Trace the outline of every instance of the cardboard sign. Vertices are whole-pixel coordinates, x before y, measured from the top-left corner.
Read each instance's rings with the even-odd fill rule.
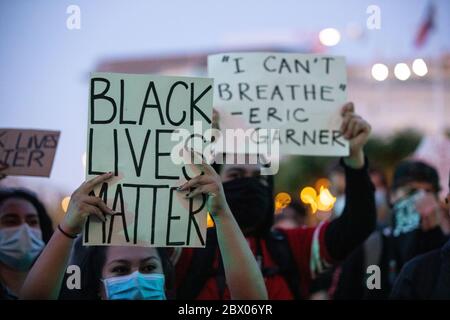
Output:
[[[229,129],[246,129],[250,128],[279,129],[279,135],[272,138],[278,140],[281,154],[317,155],[326,156],[346,156],[349,152],[348,141],[344,139],[339,130],[341,122],[340,109],[346,101],[346,76],[345,61],[343,57],[320,55],[280,53],[228,53],[208,56],[208,75],[214,78],[214,106],[220,112],[220,127],[222,131]]]
[[[207,221],[206,196],[189,200],[183,198],[184,194],[175,190],[180,184],[201,173],[196,167],[175,162],[173,158],[176,148],[183,145],[180,140],[173,139],[174,133],[184,130],[192,133],[195,124],[200,122],[205,130],[211,127],[213,88],[211,79],[203,78],[175,77],[110,73],[95,73],[91,75],[88,129],[86,179],[90,179],[105,172],[114,172],[114,178],[98,187],[92,194],[103,199],[116,214],[108,217],[105,223],[93,216],[89,217],[84,232],[84,244],[89,245],[128,245],[165,247],[176,246],[203,247],[205,243]]]
[[[57,146],[60,134],[59,131],[38,130],[26,129],[0,129],[0,174],[9,175],[36,176],[49,177],[50,175]]]

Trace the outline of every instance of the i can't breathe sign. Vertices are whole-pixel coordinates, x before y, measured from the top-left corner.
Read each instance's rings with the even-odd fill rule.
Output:
[[[341,123],[340,108],[346,101],[347,86],[345,61],[343,57],[309,54],[279,53],[228,53],[208,56],[208,72],[210,77],[214,78],[214,105],[220,113],[220,130],[257,128],[272,129],[280,129],[277,135],[270,139],[276,139],[282,154],[333,156],[344,156],[349,154],[348,143],[340,133],[339,128]]]
[[[207,221],[206,196],[190,199],[183,198],[184,194],[175,190],[181,183],[201,173],[195,167],[174,162],[171,156],[173,148],[181,142],[172,139],[172,134],[180,128],[193,132],[194,123],[200,121],[204,128],[211,128],[212,105],[212,79],[203,78],[175,77],[110,73],[93,73],[91,77],[87,145],[86,180],[106,172],[114,172],[114,178],[98,187],[92,194],[103,199],[116,214],[107,216],[104,223],[92,215],[87,222],[84,233],[84,244],[88,245],[171,246],[180,246],[203,247],[205,243]]]

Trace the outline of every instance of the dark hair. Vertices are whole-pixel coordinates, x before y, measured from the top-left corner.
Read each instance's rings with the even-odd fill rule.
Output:
[[[38,214],[39,222],[43,240],[46,244],[48,242],[53,232],[52,222],[48,215],[46,210],[43,204],[37,197],[34,193],[30,191],[25,189],[11,188],[7,188],[3,189],[0,189],[0,205],[4,202],[9,199],[19,199],[27,201],[32,204],[35,208]]]
[[[289,203],[286,208],[290,208],[294,211],[294,215],[293,219],[298,223],[302,221],[302,219],[306,218],[307,216],[307,212],[305,207],[301,202],[297,200],[294,200]],[[279,213],[279,214],[275,215],[274,222],[276,223],[286,218],[287,216],[284,210]]]
[[[65,280],[63,283],[60,295],[60,299],[91,300],[99,300],[99,295],[102,276],[102,270],[105,263],[107,251],[110,247],[108,246],[83,246],[81,235],[77,239],[73,248],[71,260],[70,264],[76,265],[80,267],[81,277],[81,290],[68,290],[65,285]],[[175,296],[173,292],[174,288],[174,269],[167,252],[165,248],[156,248],[161,260],[163,271],[165,278],[166,296],[169,300]]]
[[[437,172],[435,168],[429,165],[424,162],[416,160],[404,160],[398,164],[395,170],[393,178],[392,189],[394,190],[407,184],[411,182],[421,182],[430,183],[436,193],[440,191],[439,177]]]
[[[345,174],[345,170],[343,166],[341,165],[340,161],[333,161],[326,167],[325,171],[328,176],[332,175],[332,174],[336,173],[344,175]]]
[[[305,207],[301,202],[297,200],[294,200],[290,202],[290,204],[286,207],[289,207],[293,209],[296,213],[297,216],[301,217],[305,217],[307,216],[307,212]]]

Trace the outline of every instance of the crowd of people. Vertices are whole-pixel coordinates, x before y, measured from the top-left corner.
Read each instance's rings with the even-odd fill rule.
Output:
[[[274,176],[261,175],[258,164],[227,164],[212,166],[206,163],[198,165],[202,173],[179,187],[179,191],[190,190],[189,197],[208,196],[208,209],[214,221],[214,228],[208,228],[206,248],[164,248],[105,246],[83,246],[81,235],[87,216],[94,215],[102,220],[113,212],[101,199],[89,194],[95,186],[111,178],[113,173],[103,174],[85,182],[73,192],[65,218],[55,228],[38,196],[24,189],[0,189],[0,299],[159,299],[383,299],[450,299],[449,194],[443,204],[437,197],[442,185],[437,172],[431,165],[407,158],[397,165],[390,186],[380,170],[375,170],[363,152],[372,128],[367,121],[356,114],[352,102],[343,106],[341,133],[350,143],[350,155],[340,160],[339,166],[330,171],[330,179],[335,185],[338,198],[333,216],[311,227],[306,220],[306,210],[302,203],[294,201],[276,215],[274,207]],[[66,286],[67,267],[76,264],[81,270],[81,287],[75,290]],[[370,266],[378,266],[380,279],[375,287],[368,285]]]

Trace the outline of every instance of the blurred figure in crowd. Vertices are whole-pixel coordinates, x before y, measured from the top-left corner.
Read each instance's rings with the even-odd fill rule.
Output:
[[[389,192],[385,175],[381,170],[373,166],[369,171],[370,178],[375,188],[375,201],[377,212],[377,226],[387,226],[390,224],[389,215],[389,207],[388,194]],[[333,218],[339,217],[342,213],[345,206],[345,173],[342,167],[337,163],[333,163],[329,169],[328,177],[329,177],[331,184],[331,193],[336,196],[336,201],[333,207]]]
[[[393,288],[391,298],[396,299],[441,299],[450,300],[450,239],[443,247],[422,255],[413,259],[404,266]],[[445,198],[446,212],[444,213],[450,216],[450,191]],[[450,186],[450,174],[449,176],[449,188]]]
[[[52,224],[43,205],[33,193],[23,189],[0,189],[0,299],[16,299],[27,275],[33,263],[51,236],[52,232]]]
[[[375,187],[375,201],[377,212],[377,227],[381,228],[389,226],[391,222],[390,219],[390,212],[388,194],[389,194],[389,190],[386,177],[383,171],[378,168],[374,167],[369,170],[370,177]]]
[[[354,113],[354,107],[351,102],[342,107],[343,122],[341,128],[341,133],[350,143],[350,156],[341,160],[341,165],[344,169],[346,182],[346,205],[340,217],[330,222],[324,222],[315,227],[308,228],[303,226],[289,229],[272,229],[274,216],[273,176],[260,175],[261,166],[246,164],[224,164],[220,171],[227,201],[257,260],[264,277],[270,299],[307,299],[310,295],[311,284],[314,278],[323,272],[334,263],[341,261],[352,251],[365,240],[375,227],[376,214],[374,200],[374,189],[368,174],[368,164],[363,152],[363,148],[367,141],[370,133],[370,125],[363,119]],[[225,278],[216,240],[210,238],[204,249],[184,248],[177,259],[176,266],[176,278],[177,294],[180,299],[229,299],[230,295]]]
[[[387,299],[396,278],[403,265],[408,261],[418,255],[440,247],[445,243],[446,239],[439,225],[440,208],[438,198],[438,193],[440,189],[438,174],[434,168],[422,162],[413,160],[405,160],[398,164],[395,170],[390,195],[391,217],[391,227],[380,228],[369,237],[366,242],[347,259],[341,267],[337,288],[334,294],[334,299]],[[381,289],[368,289],[367,280],[369,275],[367,271],[370,265],[378,266],[381,271]]]
[[[333,213],[332,218],[339,217],[342,213],[345,207],[345,172],[342,166],[337,162],[332,164],[328,171],[329,171],[328,176],[330,181],[331,189],[331,193],[336,197],[336,201],[333,207]]]
[[[285,229],[289,229],[296,228],[307,225],[307,213],[306,209],[303,204],[299,201],[293,200],[286,208],[282,209],[280,213],[275,215],[274,228]]]

